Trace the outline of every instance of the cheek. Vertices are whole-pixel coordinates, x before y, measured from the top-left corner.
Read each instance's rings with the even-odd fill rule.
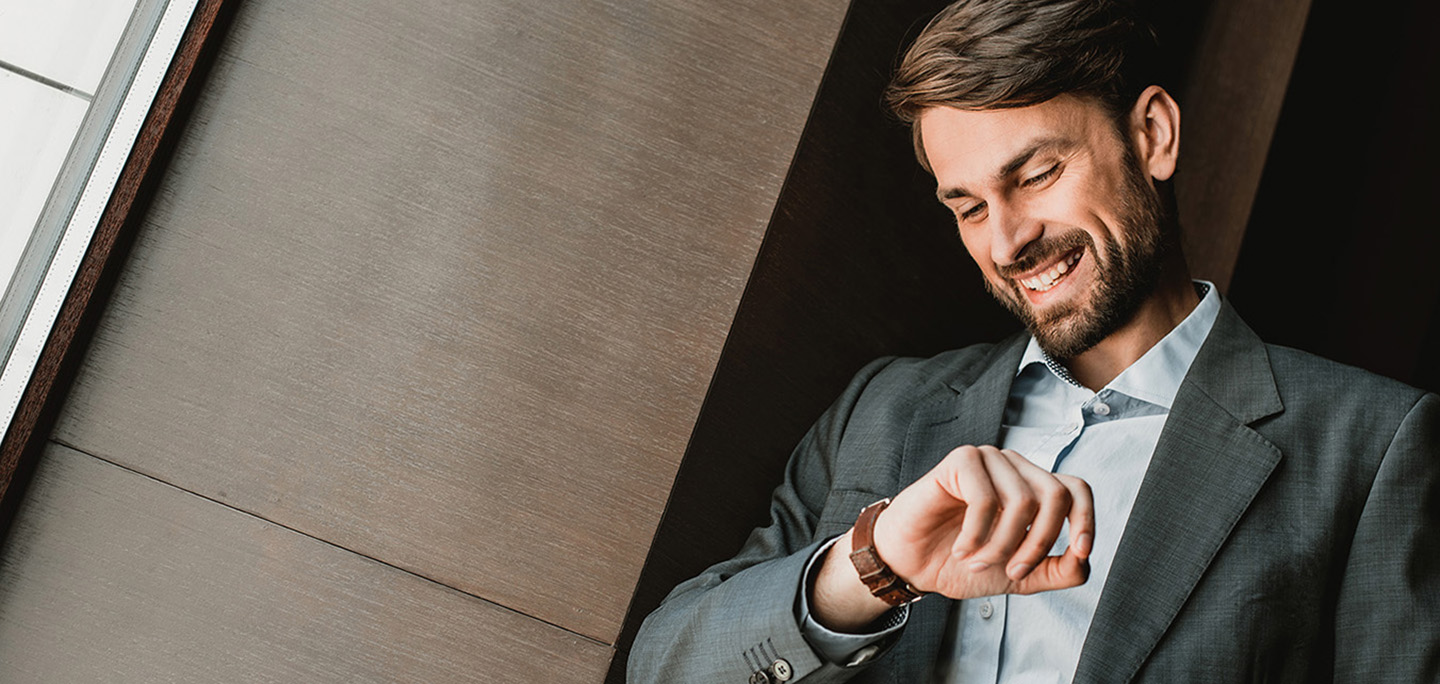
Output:
[[[1034,199],[1031,209],[1034,215],[1047,222],[1063,226],[1082,227],[1093,225],[1099,218],[1098,213],[1115,202],[1115,198],[1120,197],[1119,190],[1108,178],[1094,176],[1085,169],[1077,168],[1057,179],[1053,185]]]

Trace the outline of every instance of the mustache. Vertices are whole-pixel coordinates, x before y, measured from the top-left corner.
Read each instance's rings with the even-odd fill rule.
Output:
[[[1008,279],[1014,279],[1042,264],[1081,247],[1089,247],[1093,245],[1093,241],[1088,234],[1083,231],[1076,230],[1051,238],[1045,238],[1029,243],[1022,251],[1020,257],[1014,262],[996,269],[999,275]]]

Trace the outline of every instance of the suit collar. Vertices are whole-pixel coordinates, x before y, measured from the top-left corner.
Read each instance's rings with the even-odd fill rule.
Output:
[[[1221,299],[1221,307],[1214,328],[1203,346],[1185,381],[1203,392],[1243,425],[1283,411],[1283,404],[1279,395],[1264,344],[1241,318],[1227,300]]]
[[[1281,459],[1279,450],[1248,426],[1283,409],[1264,345],[1225,301],[1216,323],[1180,388],[1130,515],[1086,639],[1074,682],[1128,682],[1134,677],[1170,625],[1231,532]]]
[[[907,434],[901,469],[901,486],[912,483],[937,464],[951,450],[964,444],[994,444],[998,438],[1004,409],[1017,366],[1029,338],[1027,334],[1019,333],[993,346],[979,362],[960,366],[938,379],[949,391],[942,390],[938,399],[920,407],[913,418]]]

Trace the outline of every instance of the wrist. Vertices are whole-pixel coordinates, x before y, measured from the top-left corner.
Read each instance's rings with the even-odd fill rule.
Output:
[[[892,607],[873,595],[860,579],[849,558],[852,551],[853,528],[837,539],[823,558],[813,586],[810,601],[812,616],[819,623],[829,629],[839,632],[857,632],[873,622]]]
[[[889,505],[890,499],[886,498],[869,505],[862,510],[851,533],[851,544],[853,548],[849,556],[858,576],[874,596],[892,607],[900,607],[919,600],[925,595],[913,587],[904,579],[897,576],[880,556],[875,544],[875,529],[879,516]]]

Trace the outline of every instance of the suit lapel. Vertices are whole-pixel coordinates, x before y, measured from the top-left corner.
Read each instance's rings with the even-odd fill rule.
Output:
[[[1005,405],[1019,362],[1029,338],[1025,335],[1016,335],[996,345],[982,362],[961,370],[944,382],[950,390],[941,399],[918,408],[908,430],[901,466],[901,488],[914,482],[940,462],[950,450],[968,444],[994,444],[998,438]]]
[[[1215,324],[1179,390],[1131,512],[1083,648],[1074,682],[1130,682],[1161,638],[1211,562],[1282,456],[1277,448],[1247,426],[1282,409],[1264,346],[1225,301]]]
[[[938,464],[948,452],[962,445],[994,444],[998,439],[1003,412],[1019,361],[1029,336],[1016,335],[996,345],[981,363],[961,370],[944,382],[948,388],[944,397],[918,409],[910,425],[902,458],[900,488],[908,486]],[[914,645],[915,657],[907,661],[918,670],[906,673],[898,672],[896,682],[916,682],[931,681],[921,677],[920,669],[936,662],[952,601],[931,597],[913,605],[906,629],[906,642]]]

